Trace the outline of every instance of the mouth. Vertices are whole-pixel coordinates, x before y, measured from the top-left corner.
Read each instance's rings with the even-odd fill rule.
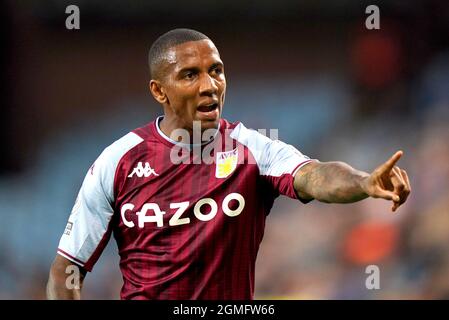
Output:
[[[203,121],[217,121],[217,119],[219,119],[220,114],[219,110],[219,106],[218,102],[212,102],[214,103],[204,104],[200,105],[197,109],[197,119]]]
[[[213,103],[205,105],[201,105],[197,108],[197,112],[198,111],[202,113],[206,113],[211,112],[217,109],[218,109],[218,103],[216,102]]]

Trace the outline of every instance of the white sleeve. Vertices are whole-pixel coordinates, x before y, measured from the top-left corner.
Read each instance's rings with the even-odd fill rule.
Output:
[[[113,207],[114,201],[114,179],[116,169],[120,160],[125,153],[143,140],[132,132],[125,136],[104,150],[88,171],[86,175],[71,213],[65,230],[60,240],[57,253],[90,271],[104,249],[110,237],[112,229],[111,222],[114,211]]]
[[[295,175],[298,170],[305,165],[313,160],[303,154],[293,146],[278,140],[273,140],[254,130],[248,129],[240,122],[233,131],[231,137],[244,145],[249,149],[255,160],[258,166],[261,177],[267,181],[277,193],[296,199],[298,198],[293,185]]]

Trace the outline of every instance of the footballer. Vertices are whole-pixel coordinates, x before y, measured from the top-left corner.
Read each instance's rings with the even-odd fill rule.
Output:
[[[403,152],[399,151],[369,174],[342,162],[322,162],[308,157],[294,147],[277,140],[273,140],[247,127],[241,122],[230,122],[222,117],[226,88],[224,65],[217,48],[207,36],[197,31],[188,29],[175,29],[159,37],[153,44],[149,53],[150,82],[149,91],[163,109],[163,115],[143,126],[132,131],[113,143],[102,152],[88,171],[86,175],[58,246],[56,257],[51,267],[47,288],[48,299],[80,299],[84,277],[94,266],[112,235],[118,246],[123,284],[120,295],[122,299],[218,299],[222,300],[253,299],[255,284],[255,264],[259,246],[263,237],[266,218],[276,199],[280,194],[305,203],[315,200],[328,203],[351,203],[370,197],[392,201],[392,210],[396,211],[406,200],[410,192],[410,185],[407,173],[396,165]],[[67,269],[71,265],[81,269],[80,289],[66,287]],[[189,138],[195,135],[196,128],[208,137],[199,142]]]

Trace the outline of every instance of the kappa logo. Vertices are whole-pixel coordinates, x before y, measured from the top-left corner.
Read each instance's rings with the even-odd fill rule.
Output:
[[[149,177],[152,175],[158,176],[160,175],[156,173],[154,169],[153,170],[148,162],[145,162],[145,166],[144,167],[142,162],[138,162],[138,165],[133,169],[132,173],[128,175],[128,178],[130,178],[134,176],[134,173],[137,177],[141,178],[142,177]]]
[[[233,149],[235,150],[224,152],[217,152],[216,170],[215,174],[216,178],[225,178],[229,176],[236,168],[238,160],[238,149]]]

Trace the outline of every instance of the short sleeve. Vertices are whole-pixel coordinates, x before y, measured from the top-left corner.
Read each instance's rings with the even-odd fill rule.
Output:
[[[57,252],[61,255],[84,268],[90,272],[103,251],[109,240],[111,235],[115,201],[114,194],[115,173],[119,163],[123,156],[125,154],[135,146],[143,141],[141,137],[131,132],[115,142],[103,151],[88,171],[85,177],[70,215],[64,232],[60,240]]]
[[[112,205],[113,197],[112,193],[113,187],[114,170],[107,162],[103,153],[95,162],[89,170],[86,175],[68,220],[68,222],[59,244],[58,249],[59,254],[90,271],[106,245],[110,237],[111,231],[110,224],[114,211]]]
[[[303,154],[293,146],[278,140],[273,140],[254,130],[248,129],[239,123],[231,134],[232,138],[236,139],[247,147],[252,154],[259,168],[261,178],[267,181],[275,193],[281,194],[294,199],[299,199],[297,194],[294,188],[294,177],[297,171],[305,165],[314,160]],[[304,203],[309,202],[300,199]]]

